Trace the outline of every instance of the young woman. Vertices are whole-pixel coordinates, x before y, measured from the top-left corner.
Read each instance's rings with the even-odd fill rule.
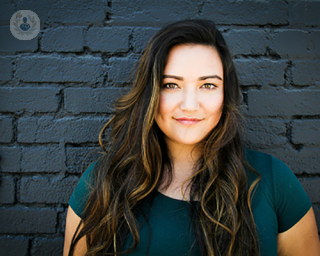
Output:
[[[100,134],[100,142],[106,153],[85,171],[71,198],[67,216],[64,255],[166,255],[264,255],[320,255],[319,239],[314,215],[309,198],[292,172],[285,164],[269,155],[250,150],[244,150],[241,140],[240,116],[238,111],[240,94],[237,76],[229,51],[223,38],[212,21],[200,20],[187,20],[168,25],[155,34],[149,42],[141,59],[132,90],[116,102],[115,114]],[[110,141],[104,145],[101,138],[104,129],[111,126]]]

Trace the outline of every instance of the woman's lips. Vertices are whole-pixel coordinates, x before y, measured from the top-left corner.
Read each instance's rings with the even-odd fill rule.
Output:
[[[191,118],[180,118],[178,119],[174,119],[177,121],[182,124],[187,125],[194,125],[202,121],[201,119]]]

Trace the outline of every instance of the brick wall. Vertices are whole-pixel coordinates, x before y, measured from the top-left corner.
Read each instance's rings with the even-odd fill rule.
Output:
[[[231,48],[240,77],[245,105],[243,109],[247,117],[246,138],[248,147],[270,153],[286,162],[296,174],[311,198],[319,226],[320,220],[320,31],[320,1],[257,1],[228,1],[126,0],[76,1],[50,0],[10,1],[1,1],[0,18],[0,145],[1,167],[0,202],[0,255],[61,255],[62,251],[66,212],[69,198],[82,170],[82,162],[89,163],[94,156],[84,159],[97,145],[98,132],[110,116],[112,104],[128,84],[128,75],[142,52],[148,40],[159,28],[167,23],[187,18],[206,18],[215,20]],[[28,41],[19,41],[12,36],[9,29],[9,21],[14,12],[21,9],[36,11],[41,21],[41,32],[35,39]]]

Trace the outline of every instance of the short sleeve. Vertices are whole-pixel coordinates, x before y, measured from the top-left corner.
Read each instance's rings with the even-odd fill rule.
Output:
[[[94,163],[87,168],[80,178],[77,185],[74,190],[71,196],[69,201],[69,205],[76,214],[81,218],[82,218],[87,202],[88,199],[92,190],[93,179],[93,171],[96,167],[97,165],[98,164]]]
[[[277,214],[278,220],[278,229],[279,233],[286,231],[296,224],[309,210],[311,206],[311,202],[308,196],[299,181],[289,167],[281,161],[273,157],[272,158],[272,167],[273,171],[274,187],[275,209]]]

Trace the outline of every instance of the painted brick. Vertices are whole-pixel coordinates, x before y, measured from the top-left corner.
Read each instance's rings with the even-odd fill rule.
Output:
[[[10,27],[8,26],[1,26],[0,29],[0,38],[1,36],[0,45],[0,53],[6,53],[27,52],[33,52],[37,50],[38,48],[38,39],[39,35],[33,39],[29,40],[19,40],[12,35],[10,31]]]
[[[0,116],[0,142],[3,143],[8,143],[12,141],[13,139],[13,119],[9,117],[4,116]],[[2,103],[1,104],[2,106]]]
[[[111,27],[101,28],[93,27],[88,30],[86,34],[86,39],[87,45],[93,52],[100,51],[109,53],[124,52],[129,52],[129,37],[131,33],[131,28],[115,27]]]
[[[16,112],[20,111],[43,112],[54,112],[58,110],[59,104],[59,95],[60,90],[56,88],[18,88],[2,87],[0,90],[0,112]]]
[[[261,150],[267,153],[271,154],[277,158],[288,164],[288,165],[292,170],[295,174],[320,174],[320,148],[309,148],[305,147],[299,151],[294,150],[289,144],[284,147],[273,149],[269,149]]]
[[[64,179],[58,178],[53,178],[51,179],[39,176],[32,177],[24,177],[21,179],[20,192],[20,202],[25,203],[68,203],[70,197],[78,181],[78,177],[69,177]]]
[[[113,14],[112,17],[113,23],[111,24],[125,26],[125,25],[132,26],[149,26],[147,27],[161,26],[168,23],[184,19],[191,18],[196,16],[198,12],[198,5],[197,1],[186,0],[184,1],[175,1],[165,0],[161,1],[145,0],[138,0],[134,1],[126,0],[112,0],[112,10]]]
[[[10,21],[11,17],[15,11],[14,8],[13,4],[9,1],[2,1],[1,5],[0,14],[0,24],[3,25],[10,25]],[[1,38],[3,38],[2,36]]]
[[[66,224],[67,210],[64,211],[66,212],[61,213],[60,212],[58,217],[59,221],[59,229],[60,233],[64,235],[65,233]]]
[[[284,84],[284,76],[285,70],[287,65],[285,61],[281,60],[278,61],[266,59],[237,59],[234,61],[237,71],[241,85],[280,85]]]
[[[105,1],[96,1],[92,0],[84,1],[75,1],[71,2],[62,0],[53,1],[47,0],[42,1],[34,0],[29,0],[28,2],[24,2],[18,3],[18,8],[22,10],[31,10],[38,14],[42,24],[49,25],[47,24],[54,25],[61,23],[65,25],[81,25],[98,24],[102,24],[106,18],[107,2]]]
[[[22,155],[21,168],[22,172],[27,172],[48,173],[56,173],[60,171],[61,154],[58,147],[24,147],[22,151]]]
[[[319,204],[320,202],[320,196],[319,198],[320,192],[320,178],[318,177],[309,177],[305,178],[301,178],[299,179],[301,183],[308,195],[312,203],[316,203]]]
[[[320,23],[319,10],[320,12],[320,2],[316,1],[295,1],[289,3],[289,20],[290,24],[314,25],[318,26]]]
[[[246,55],[256,55],[261,54],[261,55],[265,54],[267,46],[269,45],[267,32],[263,30],[253,29],[234,29],[223,35],[230,50],[233,55],[237,55],[241,54]]]
[[[312,39],[308,32],[309,31],[297,30],[276,30],[274,37],[272,40],[272,44],[271,49],[283,58],[294,59],[306,59],[315,57],[314,51],[309,51],[312,43]]]
[[[320,67],[320,60],[314,60],[310,61],[295,61],[293,70],[292,69],[293,83],[296,85],[309,85],[320,84],[320,71],[319,73]]]
[[[15,199],[15,183],[13,177],[9,176],[2,176],[0,179],[0,203],[3,204],[10,204],[14,203]]]
[[[212,19],[218,24],[256,25],[275,24],[273,25],[288,24],[287,5],[284,1],[211,1],[205,3],[202,9],[200,18]]]
[[[47,52],[71,52],[71,51],[75,52],[79,52],[83,50],[84,42],[84,27],[77,27],[73,26],[71,27],[66,27],[50,28],[44,31],[41,41],[41,50]]]
[[[21,152],[21,148],[19,147],[0,147],[0,157],[1,161],[0,162],[1,172],[6,173],[16,173],[20,172]]]
[[[8,81],[12,79],[12,63],[11,59],[2,57],[0,57],[0,71],[1,69],[0,76],[0,80],[3,81]]]
[[[320,143],[320,120],[295,120],[293,121],[292,130],[292,141],[295,143],[300,144],[304,144],[319,145]],[[318,110],[319,114],[320,113],[320,109],[319,107]],[[320,102],[318,105],[320,106]]]
[[[35,233],[56,233],[56,224],[57,214],[54,209],[46,208],[42,208],[16,207],[10,208],[0,208],[0,227],[1,225],[0,234],[9,234],[20,233],[24,234]]]
[[[320,55],[320,31],[315,31],[311,33],[312,39],[312,43],[313,43],[311,47],[311,50],[315,51],[314,52],[314,54],[318,59]]]
[[[122,93],[122,90],[119,88],[102,88],[98,89],[86,88],[69,88],[65,90],[65,106],[66,110],[75,114],[84,113],[112,113],[114,109],[113,105]]]
[[[59,237],[57,238],[52,239],[42,238],[36,238],[33,243],[31,253],[32,256],[54,255],[62,255],[63,253],[63,249],[64,239],[63,237]]]
[[[67,147],[66,150],[67,160],[66,164],[68,169],[68,172],[72,173],[76,173],[79,174],[85,171],[86,168],[92,163],[100,156],[97,152],[101,152],[101,148],[87,147]]]
[[[18,59],[16,66],[16,77],[20,80],[27,82],[87,82],[96,83],[103,80],[102,74],[103,76],[102,62],[101,58],[93,57],[90,56],[86,57],[67,57],[63,58],[55,57],[42,56],[40,57],[23,57]]]
[[[285,144],[287,140],[285,136],[286,134],[286,128],[285,123],[286,122],[272,119],[251,119],[247,118],[245,126],[245,136],[246,144],[251,145],[262,147],[281,146]]]
[[[133,73],[135,69],[135,66],[137,62],[137,58],[132,56],[121,58],[117,57],[113,57],[109,59],[108,80],[115,83],[122,83],[129,82],[131,77],[130,77]]]
[[[133,51],[137,53],[142,53],[144,50],[147,44],[147,43],[151,38],[159,29],[157,28],[150,28],[138,27],[133,29],[132,40]]]
[[[255,116],[268,115],[276,116],[278,115],[282,116],[303,115],[319,115],[319,106],[320,90],[279,90],[274,88],[269,90],[252,90],[247,93],[248,97],[248,113]]]
[[[0,237],[0,255],[7,256],[18,256],[16,255],[23,256],[28,256],[29,239],[24,237]]]
[[[52,117],[43,117],[39,118],[35,117],[26,117],[24,118],[20,118],[18,124],[18,141],[28,143],[49,143],[54,142],[59,143],[63,138],[67,144],[67,142],[76,143],[97,142],[99,133],[106,121],[106,118],[91,117],[79,118],[68,117],[59,119],[55,119]]]

